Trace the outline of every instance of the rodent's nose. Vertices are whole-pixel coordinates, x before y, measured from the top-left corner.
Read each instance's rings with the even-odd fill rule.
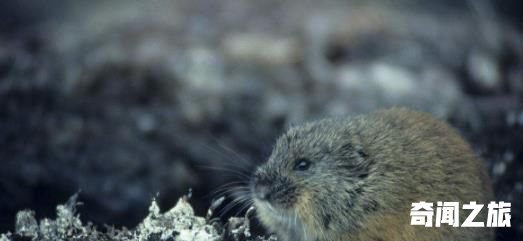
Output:
[[[270,189],[269,186],[270,184],[268,180],[262,178],[256,177],[253,179],[254,190],[256,197],[262,200],[267,200],[269,196]]]

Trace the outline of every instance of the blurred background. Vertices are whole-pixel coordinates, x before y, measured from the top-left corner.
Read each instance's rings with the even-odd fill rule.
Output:
[[[498,200],[512,202],[512,228],[498,229],[498,240],[521,240],[523,233],[523,46],[521,31],[523,27],[522,2],[517,0],[444,1],[382,0],[366,1],[232,0],[108,0],[46,0],[3,0],[0,6],[0,233],[13,230],[16,211],[27,208],[35,210],[39,218],[54,215],[54,208],[80,189],[81,217],[96,224],[133,227],[145,217],[151,199],[157,195],[163,208],[170,207],[192,187],[194,205],[198,214],[203,215],[219,186],[232,181],[245,181],[250,169],[268,157],[274,139],[290,125],[329,116],[344,116],[367,112],[389,106],[407,106],[432,113],[448,121],[462,132],[484,160],[493,179]],[[223,218],[235,214],[240,210],[232,209]]]

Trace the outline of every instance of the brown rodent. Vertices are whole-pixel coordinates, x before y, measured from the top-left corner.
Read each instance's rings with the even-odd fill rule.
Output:
[[[438,201],[460,202],[460,226],[471,211],[464,211],[461,206],[475,200],[478,204],[488,204],[493,198],[491,184],[481,162],[474,154],[469,146],[457,132],[444,123],[427,114],[400,108],[393,108],[347,119],[326,119],[294,127],[278,139],[269,160],[257,169],[251,182],[252,194],[259,218],[269,231],[274,232],[284,241],[437,241],[441,240],[464,241],[491,241],[495,238],[493,228],[476,228],[454,227],[444,224],[438,227],[411,226],[410,210],[413,202],[425,201],[434,203],[434,211]],[[473,221],[487,222],[486,205]]]

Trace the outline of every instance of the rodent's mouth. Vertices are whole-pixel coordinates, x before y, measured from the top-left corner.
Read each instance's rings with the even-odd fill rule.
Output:
[[[258,213],[264,215],[264,216],[268,216],[272,219],[282,222],[287,221],[288,217],[287,219],[286,215],[284,214],[288,212],[288,210],[280,208],[281,207],[276,207],[269,202],[263,200],[257,199],[256,198],[254,203],[256,207]]]
[[[283,230],[287,233],[293,237],[300,237],[294,240],[311,240],[307,239],[306,230],[303,225],[302,221],[300,217],[294,210],[290,209],[276,207],[268,202],[263,200],[255,199],[255,202],[254,202],[258,216],[261,220],[269,229],[273,231],[278,230]]]
[[[254,201],[258,210],[269,213],[272,215],[278,215],[278,213],[277,211],[269,202],[260,200],[259,199]]]
[[[274,195],[265,191],[265,193],[260,193],[260,191],[253,187],[252,189],[251,187],[252,198],[254,202],[254,203],[258,210],[265,211],[269,213],[271,213],[271,215],[281,215],[281,211],[286,211],[287,208],[282,205],[281,205],[274,199]]]

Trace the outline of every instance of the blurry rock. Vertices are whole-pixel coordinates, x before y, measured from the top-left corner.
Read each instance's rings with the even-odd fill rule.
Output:
[[[494,178],[498,178],[503,175],[505,174],[506,169],[507,165],[503,162],[499,162],[495,164],[493,170],[493,176]]]
[[[468,59],[467,64],[468,73],[472,79],[473,83],[477,88],[488,91],[488,92],[499,91],[501,85],[501,81],[500,77],[499,68],[496,62],[498,58],[479,51],[473,51],[470,55]]]
[[[460,88],[452,77],[444,71],[429,67],[421,68],[421,71],[411,71],[407,68],[397,65],[377,62],[371,65],[348,65],[340,68],[337,77],[334,82],[336,93],[340,98],[335,101],[340,101],[344,100],[346,106],[344,109],[342,102],[338,105],[330,105],[335,108],[330,110],[332,115],[345,115],[353,111],[357,113],[370,111],[388,106],[406,106],[430,112],[444,118],[448,117],[456,111],[463,98]]]
[[[223,59],[215,51],[205,47],[195,47],[186,50],[184,55],[175,67],[184,91],[178,92],[177,100],[180,104],[182,114],[188,124],[195,125],[199,125],[206,120],[216,118],[223,110],[223,103],[226,92],[229,87],[224,78],[224,68]]]
[[[247,62],[271,65],[287,65],[296,63],[301,59],[302,51],[301,45],[297,39],[290,37],[286,37],[268,34],[269,33],[231,33],[223,39],[222,47],[226,56],[237,62]]]
[[[509,87],[510,91],[515,93],[522,94],[523,94],[523,64],[521,64],[521,66],[512,70],[508,73]]]
[[[179,62],[177,66],[173,66],[177,69],[179,77],[186,83],[188,90],[192,91],[196,90],[198,91],[222,93],[226,87],[223,79],[224,69],[223,59],[214,50],[207,47],[199,46],[195,46],[185,50],[183,57],[183,62]]]

